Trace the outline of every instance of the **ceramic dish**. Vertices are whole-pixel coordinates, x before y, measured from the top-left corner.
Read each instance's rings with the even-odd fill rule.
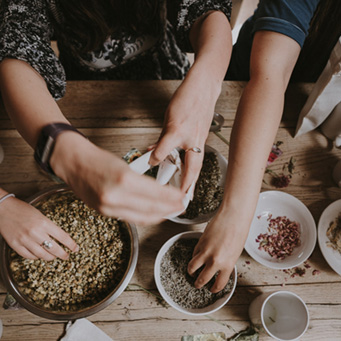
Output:
[[[170,306],[179,311],[186,314],[191,315],[204,315],[212,313],[218,310],[224,306],[231,298],[233,294],[236,287],[237,281],[237,269],[235,265],[234,269],[232,273],[233,285],[231,291],[224,296],[219,299],[212,304],[203,308],[197,309],[190,309],[185,308],[174,302],[172,298],[168,295],[163,286],[160,279],[160,267],[162,259],[165,254],[173,244],[177,241],[181,239],[190,239],[195,238],[199,239],[202,234],[202,232],[187,231],[176,235],[168,240],[161,248],[158,253],[157,257],[155,261],[154,270],[154,276],[157,287],[159,292],[163,298]]]
[[[312,216],[309,210],[300,200],[293,196],[284,192],[276,191],[267,191],[260,194],[254,217],[252,221],[248,237],[245,245],[245,249],[252,258],[261,264],[270,268],[277,269],[288,269],[297,266],[307,260],[313,251],[316,243],[316,225]],[[279,216],[286,216],[287,218],[300,224],[300,245],[294,248],[293,253],[282,260],[270,256],[266,251],[258,249],[259,244],[256,240],[260,233],[268,233],[268,218],[270,213],[274,219]]]
[[[206,214],[199,215],[198,217],[197,217],[193,219],[181,218],[179,216],[171,218],[168,218],[168,220],[178,223],[183,224],[199,224],[207,222],[215,215],[217,210],[214,211]],[[221,180],[219,185],[223,187],[224,187],[226,178],[227,166],[227,161],[225,157],[215,149],[214,148],[207,145],[205,145],[205,153],[207,153],[212,152],[216,154],[221,172],[222,175]]]
[[[337,218],[341,211],[341,198],[328,206],[323,212],[319,220],[318,227],[318,236],[319,246],[323,255],[327,262],[334,271],[341,276],[341,254],[336,250],[329,246],[329,239],[326,234],[327,230],[329,227],[331,222]]]

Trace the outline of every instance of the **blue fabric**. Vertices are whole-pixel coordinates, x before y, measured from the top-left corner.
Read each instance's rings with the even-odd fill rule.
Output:
[[[296,41],[302,49],[302,47],[309,30],[310,22],[320,0],[260,0],[257,8],[254,13],[243,25],[240,31],[236,44],[234,45],[230,64],[225,80],[249,80],[249,63],[253,37],[255,32],[265,30],[280,33],[289,37]]]

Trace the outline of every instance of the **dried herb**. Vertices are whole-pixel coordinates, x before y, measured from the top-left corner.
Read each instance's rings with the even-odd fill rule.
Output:
[[[253,328],[252,327],[248,327],[248,328],[238,333],[232,337],[227,339],[227,341],[258,341],[259,339],[259,333]]]
[[[220,183],[222,176],[217,157],[215,153],[211,152],[209,153],[205,153],[203,164],[195,189],[193,199],[189,204],[184,214],[179,217],[182,218],[193,219],[199,216],[213,212],[218,208],[223,198],[223,189]]]
[[[293,252],[294,248],[301,244],[300,237],[300,227],[298,223],[289,219],[283,215],[283,217],[279,216],[273,219],[270,213],[268,220],[269,223],[268,228],[268,233],[260,234],[257,236],[256,241],[259,245],[258,249],[266,251],[270,256],[282,260],[287,256],[290,256]]]
[[[337,251],[341,254],[341,212],[340,212],[337,218],[333,221],[331,222],[326,234],[329,240],[328,246],[332,247],[333,249]]]
[[[230,292],[233,286],[232,276],[223,290],[217,293],[210,292],[209,289],[213,284],[216,277],[213,277],[210,282],[200,289],[195,288],[194,283],[201,270],[200,268],[193,277],[188,274],[187,267],[192,257],[193,251],[199,239],[181,239],[174,243],[162,258],[160,266],[160,277],[161,283],[167,293],[172,299],[177,304],[184,308],[191,309],[198,309],[203,308],[212,304],[216,301]]]
[[[290,183],[292,177],[290,176],[292,175],[288,175],[280,174],[282,175],[277,175],[273,177],[272,182],[273,185],[277,188],[283,188],[287,187]]]
[[[11,262],[10,266],[13,277],[18,284],[21,292],[32,302],[49,310],[74,311],[91,305],[98,302],[112,291],[121,280],[127,267],[130,251],[129,239],[123,227],[124,222],[119,222],[112,218],[102,216],[79,200],[70,192],[69,194],[57,194],[36,206],[40,211],[69,234],[76,241],[80,248],[78,253],[71,253],[68,261],[57,258],[51,261],[24,259],[15,252],[11,251]]]

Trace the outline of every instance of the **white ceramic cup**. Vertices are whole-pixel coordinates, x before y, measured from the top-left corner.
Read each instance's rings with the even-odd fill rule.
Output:
[[[334,168],[333,173],[332,175],[335,182],[340,188],[341,186],[341,160],[339,160]]]
[[[321,128],[322,133],[327,137],[332,140],[334,140],[335,145],[337,148],[341,148],[341,102],[339,102],[335,107],[326,120],[322,123]]]
[[[249,307],[249,315],[252,323],[257,327],[263,327],[268,334],[276,340],[285,341],[291,341],[299,339],[307,330],[309,323],[309,313],[306,305],[302,299],[297,295],[288,291],[277,291],[259,295],[256,299],[253,300]]]

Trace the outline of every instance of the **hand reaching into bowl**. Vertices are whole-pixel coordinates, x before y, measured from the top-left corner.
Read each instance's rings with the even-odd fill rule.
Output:
[[[57,242],[65,246],[73,252],[78,252],[78,246],[70,236],[46,217],[37,209],[25,202],[13,197],[9,197],[0,204],[0,233],[12,249],[25,258],[34,259],[40,258],[49,261],[58,257],[65,260],[70,256]],[[7,193],[0,189],[0,196],[3,197]]]
[[[232,217],[227,221],[224,215],[218,214],[214,216],[205,229],[196,246],[193,253],[193,257],[188,266],[188,272],[191,276],[200,268],[204,265],[203,269],[200,273],[195,283],[196,288],[200,288],[207,284],[216,273],[219,272],[215,282],[210,289],[211,292],[216,293],[222,290],[225,286],[243,249],[244,244],[247,237],[247,229],[242,229],[240,218],[234,222]]]

